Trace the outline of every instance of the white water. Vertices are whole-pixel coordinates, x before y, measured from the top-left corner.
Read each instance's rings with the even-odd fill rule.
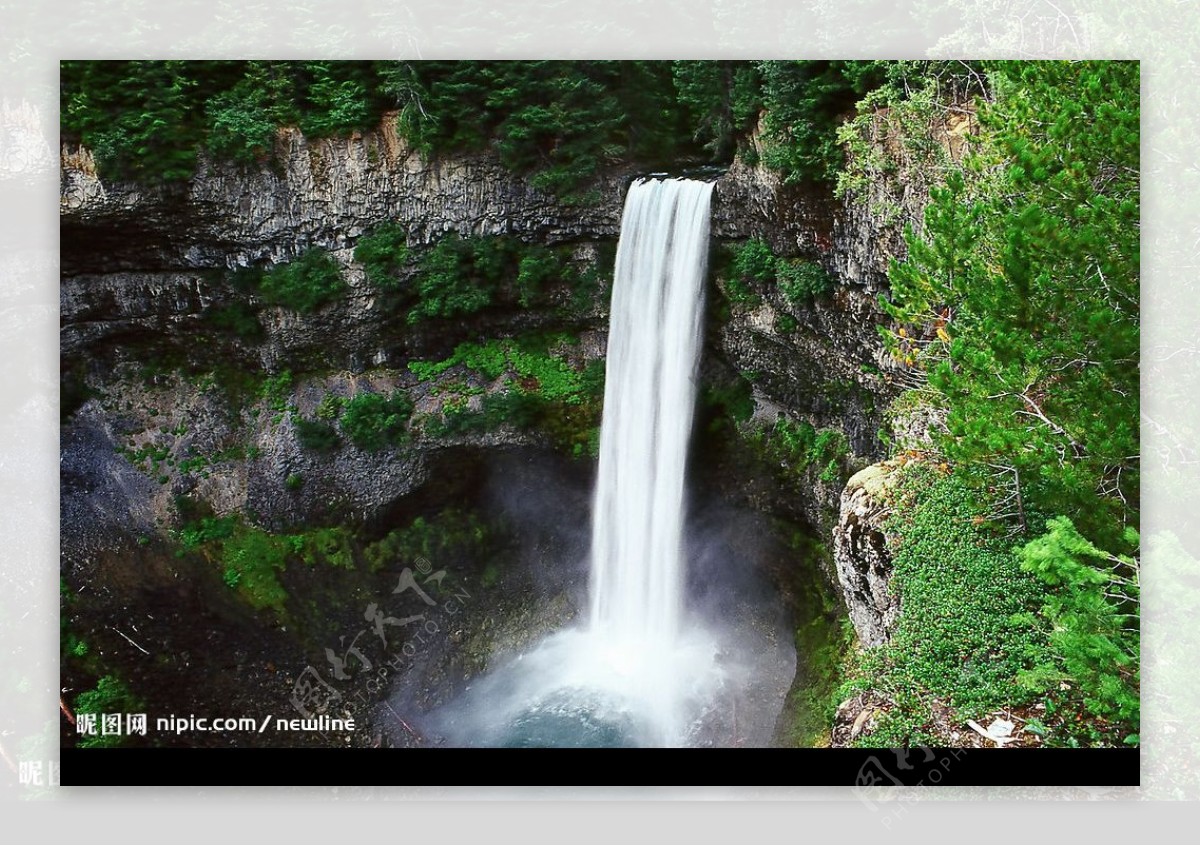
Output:
[[[669,652],[679,633],[684,577],[683,548],[685,462],[692,425],[704,300],[703,284],[707,262],[711,184],[701,181],[652,179],[633,183],[626,199],[617,254],[611,312],[598,475],[593,515],[591,582],[591,626],[595,635],[620,646]]]
[[[685,467],[693,419],[702,327],[712,184],[695,180],[649,179],[633,183],[627,195],[618,247],[611,310],[598,476],[593,510],[589,629],[576,654],[595,685],[636,701],[658,744],[682,743],[689,714],[713,679],[713,645],[701,630],[683,630]]]

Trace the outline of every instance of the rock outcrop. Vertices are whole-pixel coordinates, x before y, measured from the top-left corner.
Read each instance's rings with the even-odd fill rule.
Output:
[[[894,572],[885,522],[891,511],[889,494],[895,480],[896,467],[885,462],[864,468],[848,481],[842,494],[839,520],[833,531],[833,556],[837,576],[850,617],[861,645],[867,647],[879,645],[890,638],[900,611],[900,600],[890,589]]]

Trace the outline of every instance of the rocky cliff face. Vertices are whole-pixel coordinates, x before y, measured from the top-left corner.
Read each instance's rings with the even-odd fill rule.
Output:
[[[294,130],[280,130],[274,164],[248,169],[207,161],[187,186],[152,190],[102,181],[85,149],[63,149],[61,332],[64,369],[82,371],[93,395],[63,432],[63,557],[88,556],[109,544],[113,534],[148,535],[169,524],[176,497],[197,496],[220,513],[248,513],[267,526],[301,523],[318,515],[368,522],[450,478],[466,479],[482,451],[538,446],[537,436],[509,430],[462,438],[420,440],[395,454],[368,454],[347,446],[330,456],[301,449],[292,423],[258,402],[233,411],[208,387],[159,373],[147,381],[137,369],[167,351],[269,373],[288,367],[309,372],[295,387],[295,406],[307,416],[324,394],[349,395],[360,386],[421,392],[402,366],[414,358],[441,358],[460,340],[564,327],[564,291],[552,292],[550,305],[527,310],[504,296],[456,336],[436,325],[407,326],[369,283],[352,256],[356,239],[383,222],[399,222],[416,250],[449,232],[510,236],[533,243],[571,245],[578,263],[597,263],[600,246],[615,243],[631,167],[608,170],[593,185],[594,202],[576,206],[537,190],[486,154],[427,159],[408,149],[386,120],[379,130],[339,140],[309,140]],[[754,307],[735,307],[706,342],[710,362],[742,374],[752,383],[759,416],[781,414],[847,433],[854,467],[882,457],[878,433],[891,392],[876,328],[885,320],[877,299],[886,289],[886,261],[903,250],[896,225],[875,215],[868,201],[834,201],[826,191],[783,184],[771,171],[737,162],[715,181],[712,236],[725,242],[764,237],[778,255],[815,258],[837,281],[832,296],[800,305],[765,287]],[[827,538],[833,524],[838,574],[862,642],[884,639],[895,612],[886,603],[886,577],[875,502],[862,484],[842,491],[814,473],[797,511]],[[263,336],[251,342],[211,330],[204,317],[232,300],[224,271],[247,264],[290,261],[313,246],[331,250],[349,287],[341,299],[308,316],[270,307],[261,309]],[[584,357],[603,357],[606,305],[602,291],[569,319],[571,332],[586,336]],[[178,471],[179,463],[199,455],[211,462],[201,479]],[[153,468],[134,468],[128,457],[141,451],[163,456]],[[232,443],[249,444],[250,454],[233,460],[227,451]]]
[[[180,352],[189,356],[206,354],[273,371],[288,365],[360,372],[371,367],[401,366],[410,358],[442,356],[456,343],[440,327],[406,326],[367,282],[351,254],[358,237],[384,221],[400,222],[415,248],[450,232],[511,236],[539,243],[571,242],[581,263],[596,261],[596,244],[616,241],[625,188],[634,175],[631,168],[609,170],[593,186],[594,203],[571,205],[534,188],[486,154],[427,159],[408,149],[387,120],[379,130],[343,139],[308,140],[296,130],[280,130],[274,164],[250,169],[206,161],[188,186],[152,190],[100,181],[87,150],[63,149],[61,334],[64,362],[99,358],[145,360],[185,338],[206,337],[205,343]],[[838,287],[830,300],[799,307],[767,289],[760,309],[736,311],[709,343],[710,351],[752,378],[761,401],[821,425],[842,428],[856,454],[876,458],[881,401],[888,391],[878,374],[883,362],[875,328],[883,318],[875,301],[882,284],[882,259],[865,260],[878,233],[855,205],[835,203],[823,190],[785,185],[770,171],[736,162],[715,184],[712,234],[723,241],[762,236],[779,255],[815,257],[837,275]],[[265,337],[248,345],[204,326],[203,317],[232,298],[223,271],[252,263],[289,261],[313,246],[329,249],[341,265],[350,291],[337,302],[309,316],[272,308],[261,311]],[[509,301],[480,315],[471,330],[479,336],[551,328],[562,322],[544,310],[521,309]],[[601,299],[581,318],[585,327],[603,331],[606,308]],[[784,314],[796,323],[788,332],[777,328]]]
[[[109,339],[119,342],[130,333],[157,329],[167,335],[182,321],[227,296],[219,278],[224,270],[256,263],[290,261],[312,246],[327,249],[344,265],[351,292],[341,307],[305,319],[307,326],[292,326],[281,320],[269,340],[263,365],[288,352],[288,344],[271,344],[277,335],[308,328],[330,348],[337,346],[368,358],[384,345],[371,343],[387,318],[350,257],[358,237],[385,221],[403,225],[412,245],[429,244],[445,233],[513,236],[530,242],[586,244],[616,240],[625,189],[635,174],[631,168],[606,170],[591,187],[595,202],[573,205],[536,189],[487,154],[426,159],[408,149],[387,120],[379,130],[343,139],[308,140],[295,129],[280,130],[274,164],[250,168],[206,161],[187,186],[153,189],[101,181],[88,150],[62,149],[61,232],[63,353],[69,356]],[[877,234],[853,204],[836,204],[822,191],[786,185],[766,169],[737,163],[715,182],[712,235],[721,240],[764,237],[779,254],[814,256],[835,273],[844,289],[839,308],[815,320],[814,331],[835,345],[846,339],[860,360],[872,342],[856,328],[880,317],[873,301],[882,284],[886,253],[864,261]],[[362,332],[346,334],[346,327],[362,327]]]

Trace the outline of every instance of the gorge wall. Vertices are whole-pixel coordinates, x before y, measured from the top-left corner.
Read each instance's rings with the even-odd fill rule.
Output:
[[[534,243],[572,243],[581,262],[596,259],[596,245],[615,242],[625,187],[634,175],[631,169],[605,172],[592,189],[596,202],[574,205],[537,190],[486,154],[427,160],[408,150],[387,121],[379,131],[342,139],[308,140],[296,130],[280,131],[275,164],[250,170],[206,161],[187,187],[151,190],[99,180],[87,150],[63,149],[61,335],[63,368],[144,358],[172,347],[177,338],[206,336],[206,343],[183,351],[189,356],[217,355],[271,371],[286,367],[346,371],[351,379],[371,368],[402,366],[408,360],[446,355],[459,340],[440,325],[406,326],[367,282],[352,256],[355,240],[385,220],[400,223],[414,245],[428,244],[446,232],[511,236]],[[768,170],[736,163],[715,183],[713,236],[721,242],[763,237],[779,255],[815,257],[838,280],[832,298],[799,309],[765,288],[760,307],[736,310],[707,343],[712,356],[752,379],[759,405],[845,430],[855,454],[874,459],[880,451],[876,437],[888,389],[880,375],[886,365],[875,327],[883,318],[877,304],[890,252],[879,249],[879,227],[853,203],[838,203],[816,190],[784,185]],[[228,269],[256,262],[287,262],[313,246],[329,249],[342,266],[349,293],[321,311],[306,316],[271,307],[261,312],[266,334],[252,344],[207,331],[200,318],[235,297],[221,276]],[[546,310],[519,308],[510,300],[471,318],[474,334],[513,334],[564,322]],[[577,328],[594,332],[590,355],[602,354],[606,304],[600,296],[573,318]],[[779,314],[794,316],[798,328],[787,334],[775,329]]]
[[[568,203],[533,188],[488,154],[426,159],[408,149],[386,120],[379,131],[312,142],[295,130],[280,130],[274,162],[250,170],[206,160],[188,185],[152,190],[98,179],[88,150],[63,148],[61,205],[61,347],[64,391],[76,395],[62,433],[62,555],[65,575],[112,565],[112,551],[158,547],[181,522],[180,498],[201,502],[216,515],[242,514],[271,529],[342,521],[381,527],[397,512],[418,513],[421,501],[448,501],[474,485],[483,456],[545,452],[551,445],[545,432],[501,426],[483,432],[419,433],[402,449],[368,452],[347,444],[329,454],[304,448],[288,411],[312,418],[327,395],[346,398],[364,390],[405,393],[419,413],[437,413],[441,383],[423,383],[404,368],[409,361],[443,359],[461,342],[533,332],[566,332],[579,341],[563,353],[580,364],[604,358],[608,294],[602,285],[582,300],[564,286],[552,286],[542,304],[525,308],[513,290],[502,290],[493,305],[463,320],[407,324],[367,278],[353,254],[357,239],[384,222],[399,223],[418,252],[446,234],[507,236],[527,243],[568,246],[573,264],[607,269],[633,167],[609,169],[592,186],[590,203]],[[846,522],[842,485],[846,475],[884,457],[880,431],[893,390],[878,333],[888,260],[902,247],[894,226],[872,215],[864,202],[834,200],[827,191],[784,184],[771,171],[737,162],[715,181],[712,234],[718,244],[763,238],[777,255],[818,260],[836,282],[830,296],[795,304],[772,285],[759,285],[755,305],[736,305],[710,320],[702,375],[716,386],[744,380],[752,389],[754,420],[768,426],[776,416],[844,432],[849,450],[836,477],[807,467],[798,485],[783,487],[743,469],[721,480],[729,495],[763,512],[803,522],[824,540]],[[290,262],[312,247],[327,249],[340,266],[348,291],[309,315],[267,305],[258,312],[263,332],[251,340],[211,328],[212,312],[247,298],[227,283],[227,271],[247,264]],[[248,396],[242,408],[232,408],[215,384],[193,375],[215,365],[251,373],[296,372],[285,401]],[[836,564],[825,564],[831,582],[836,571],[855,624],[880,617],[879,595],[850,588],[882,564],[835,543]],[[533,632],[551,625],[524,605],[509,614]],[[471,401],[475,408],[497,385],[481,383]],[[580,491],[589,485],[586,468],[572,466]],[[154,576],[162,586],[180,578],[168,568]],[[561,544],[540,550],[543,559],[562,554]],[[513,576],[519,592],[534,576]]]

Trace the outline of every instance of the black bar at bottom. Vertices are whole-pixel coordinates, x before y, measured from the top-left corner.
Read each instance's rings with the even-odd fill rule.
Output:
[[[1140,782],[1139,749],[956,749],[919,747],[911,749],[709,749],[581,750],[539,749],[155,748],[61,749],[61,784],[69,786],[522,786],[521,776],[541,771],[551,778],[538,786],[949,786],[1138,786]],[[599,761],[616,766],[590,767]]]

